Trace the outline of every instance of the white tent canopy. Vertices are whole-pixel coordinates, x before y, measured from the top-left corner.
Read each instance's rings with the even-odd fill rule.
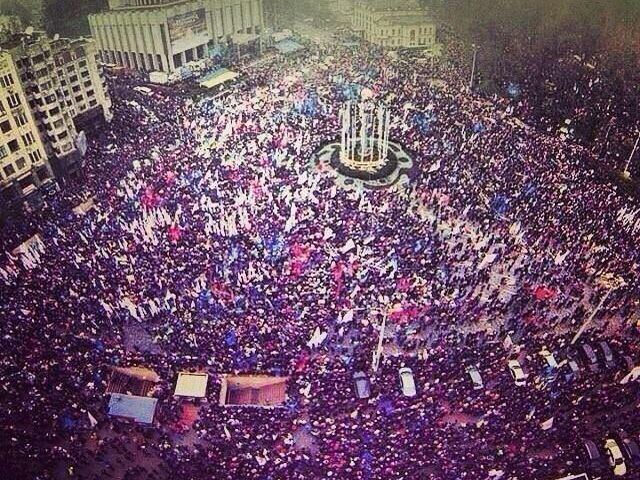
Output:
[[[211,77],[200,82],[199,86],[207,88],[212,88],[227,82],[233,80],[239,76],[239,74],[232,71],[226,70],[217,75]]]
[[[258,39],[259,35],[255,34],[241,33],[236,33],[238,34],[233,34],[231,38],[234,44],[245,45],[249,43]]]
[[[206,391],[208,380],[208,374],[204,373],[198,373],[183,372],[179,373],[174,395],[179,396],[202,398],[206,396]]]

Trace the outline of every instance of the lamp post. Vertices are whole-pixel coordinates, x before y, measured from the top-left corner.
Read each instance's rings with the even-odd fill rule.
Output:
[[[630,155],[623,172],[623,175],[628,178],[630,177],[629,167],[633,157],[637,149],[638,145],[640,141],[640,130],[638,133],[638,137],[634,145],[634,147]]]
[[[584,332],[591,324],[596,315],[600,310],[612,292],[617,289],[625,285],[626,283],[623,278],[615,276],[611,274],[604,274],[597,282],[604,286],[609,288],[597,306],[581,326],[574,336],[571,342],[572,346],[579,339]]]
[[[476,66],[478,47],[475,43],[472,44],[473,52],[473,56],[472,69],[469,84],[469,90],[472,91],[474,82]]]
[[[378,342],[376,350],[373,355],[372,369],[375,374],[379,367],[380,359],[382,355],[383,350],[383,346],[386,324],[387,314],[383,314],[382,323],[380,329]]]

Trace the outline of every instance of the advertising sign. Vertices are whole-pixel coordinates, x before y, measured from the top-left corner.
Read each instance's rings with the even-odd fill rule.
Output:
[[[167,19],[170,40],[173,53],[178,53],[208,43],[209,39],[209,34],[207,30],[204,7],[196,10],[173,16]]]

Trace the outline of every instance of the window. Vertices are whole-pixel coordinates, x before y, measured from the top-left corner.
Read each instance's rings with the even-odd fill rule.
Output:
[[[85,67],[87,64],[86,60],[82,60],[79,62],[79,66],[81,67]]]
[[[61,140],[62,140],[68,137],[68,133],[65,131],[63,132],[58,135],[58,139]]]
[[[78,76],[76,75],[74,75],[69,78],[70,82],[74,83],[78,81]]]
[[[40,150],[37,149],[29,153],[29,156],[33,164],[34,163],[38,163],[41,158],[41,155]]]
[[[76,68],[72,65],[71,65],[69,66],[68,66],[66,70],[67,70],[68,73],[73,73],[75,69]]]
[[[14,174],[15,174],[15,169],[12,164],[7,164],[3,169],[6,176],[8,177]]]
[[[7,148],[3,145],[1,145],[0,148],[0,159],[6,157],[8,154]]]
[[[18,94],[14,93],[11,93],[7,98],[7,100],[11,108],[17,107],[20,103],[20,98]]]
[[[0,84],[5,88],[14,84],[14,80],[12,75],[10,73],[3,75],[0,79]]]
[[[91,100],[90,100],[89,104],[92,108],[93,107],[97,105],[97,100],[93,99]]]
[[[14,116],[14,118],[16,122],[19,127],[23,126],[27,124],[27,119],[23,111],[18,111]]]
[[[57,129],[64,125],[62,124],[64,123],[62,119],[56,120],[53,124],[54,129]]]
[[[26,145],[30,145],[34,143],[35,141],[35,139],[32,133],[30,132],[28,132],[21,137]]]
[[[24,158],[21,157],[16,160],[16,166],[19,171],[24,169],[26,165],[26,162]]]
[[[79,103],[83,102],[84,100],[82,95],[79,95],[75,97],[75,101]]]
[[[0,124],[0,130],[4,133],[6,134],[7,133],[11,130],[10,122],[7,120],[6,120],[1,123]]]
[[[15,139],[13,140],[11,140],[8,144],[9,149],[11,152],[15,152],[19,150],[19,145],[17,140]]]
[[[78,93],[81,89],[80,86],[74,86],[73,85],[72,90],[74,93]]]
[[[67,84],[66,80],[61,80],[60,83],[62,87],[63,85],[63,87],[67,85]]]

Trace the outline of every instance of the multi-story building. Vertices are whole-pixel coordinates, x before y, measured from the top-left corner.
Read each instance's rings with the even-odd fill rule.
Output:
[[[10,53],[5,51],[0,51],[0,217],[24,204],[31,208],[36,208],[42,202],[42,189],[53,185],[53,174],[38,128],[37,123],[30,109],[26,93],[23,89],[15,63]]]
[[[368,1],[360,0],[355,2],[353,15],[352,28],[361,35],[364,40],[377,45],[388,48],[417,48],[431,51],[437,54],[438,48],[436,41],[436,24],[429,16],[427,10],[414,0],[399,0],[395,1],[381,0],[372,0]]]
[[[0,45],[0,49],[7,73],[11,73],[12,84],[2,81],[0,90],[6,98],[10,89],[23,101],[20,107],[12,116],[17,124],[24,122],[37,128],[24,138],[30,162],[17,162],[22,155],[17,153],[7,160],[16,171],[16,176],[4,175],[5,187],[23,179],[26,171],[35,170],[37,175],[30,175],[35,188],[53,176],[61,183],[80,174],[86,147],[86,132],[96,123],[110,118],[111,103],[99,65],[99,60],[94,40],[81,38],[73,40],[55,37],[51,39],[39,32],[31,35],[20,34]],[[15,190],[6,194],[15,201],[21,201]],[[12,100],[8,105],[16,104],[17,100]],[[32,136],[36,138],[32,143],[28,143]],[[21,186],[17,193],[26,189]],[[3,174],[12,171],[10,167]]]
[[[104,62],[138,70],[171,72],[189,62],[209,57],[209,46],[226,41],[236,34],[260,34],[264,24],[262,0],[109,0],[109,11],[89,15],[90,28]]]

